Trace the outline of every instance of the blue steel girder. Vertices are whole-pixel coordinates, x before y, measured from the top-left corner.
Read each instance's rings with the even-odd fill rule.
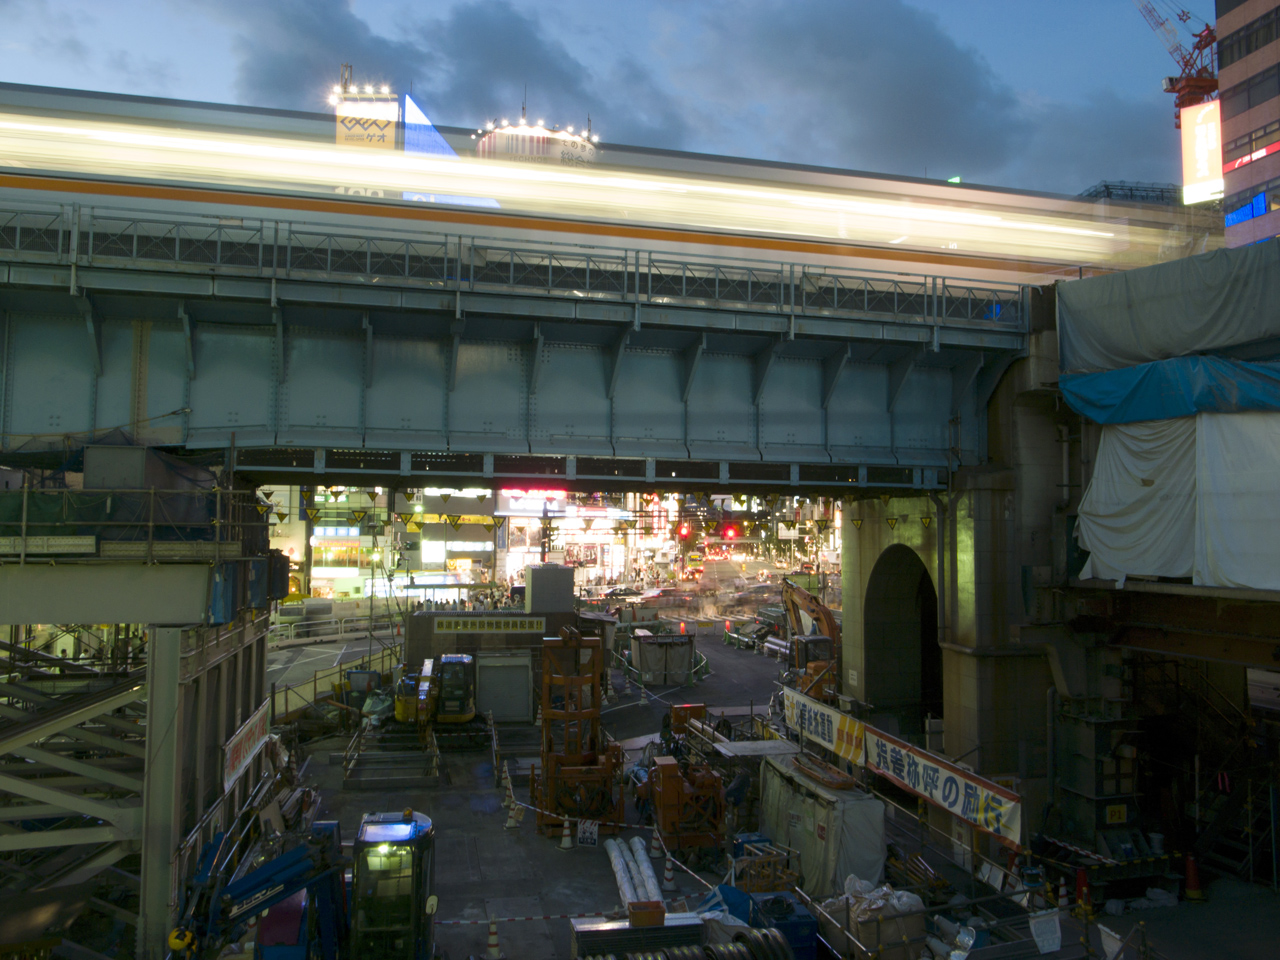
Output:
[[[532,294],[518,286],[460,284],[456,289],[154,269],[155,264],[41,263],[7,254],[0,236],[0,309],[4,309],[0,450],[62,449],[67,442],[123,426],[150,442],[201,448],[306,450],[300,470],[324,470],[324,450],[362,450],[400,476],[428,473],[427,454],[479,455],[491,473],[494,457],[520,454],[647,461],[635,475],[656,476],[654,463],[684,460],[723,464],[716,476],[745,476],[747,463],[849,466],[840,476],[866,478],[867,468],[894,467],[935,476],[984,457],[984,407],[998,373],[1025,350],[1025,290],[992,320],[926,302],[925,316],[892,316],[876,310],[838,312],[840,288],[828,285],[824,304],[789,303],[759,273],[719,274],[714,289],[702,280],[690,298],[691,276],[667,276],[661,297],[621,289],[615,299]],[[706,298],[725,294],[769,299],[772,308]]]

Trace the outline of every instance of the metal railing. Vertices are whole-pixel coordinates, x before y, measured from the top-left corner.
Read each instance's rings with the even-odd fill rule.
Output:
[[[268,544],[268,524],[254,492],[213,489],[44,489],[25,486],[19,490],[0,491],[0,561],[24,563],[35,557],[45,560],[139,559],[149,563],[167,559],[214,559],[244,555],[266,555]]]
[[[301,620],[294,622],[273,624],[268,631],[268,642],[290,641],[298,639],[310,640],[314,642],[325,642],[350,636],[367,636],[371,626],[375,632],[391,629],[400,618],[397,613],[376,614],[371,620],[368,615],[342,618],[330,618],[315,620]]]
[[[459,291],[486,290],[640,303],[681,304],[792,315],[799,313],[959,325],[990,324],[1021,332],[1027,328],[1026,285],[957,279],[933,275],[850,270],[798,263],[535,241],[516,244],[494,238],[432,233],[371,237],[278,220],[170,219],[143,217],[112,209],[67,204],[34,209],[0,208],[0,258],[96,266],[140,266],[263,277],[378,282]]]
[[[346,672],[352,670],[376,671],[382,674],[390,673],[401,661],[402,655],[398,645],[383,647],[369,655],[315,672],[311,678],[298,683],[286,685],[272,684],[270,695],[273,724],[299,711],[314,706],[332,698],[333,685],[344,680]]]

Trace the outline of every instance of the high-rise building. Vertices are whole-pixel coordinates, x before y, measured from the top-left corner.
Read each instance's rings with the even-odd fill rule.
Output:
[[[1225,237],[1227,246],[1241,246],[1280,235],[1280,0],[1217,0],[1216,5],[1224,178]]]

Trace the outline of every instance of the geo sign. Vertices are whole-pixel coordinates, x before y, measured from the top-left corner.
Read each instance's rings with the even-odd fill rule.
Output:
[[[1192,204],[1222,198],[1224,191],[1219,100],[1215,100],[1181,109],[1183,184],[1183,204]]]

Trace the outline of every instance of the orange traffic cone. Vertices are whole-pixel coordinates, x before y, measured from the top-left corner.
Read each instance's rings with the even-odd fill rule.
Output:
[[[1204,902],[1206,898],[1199,881],[1197,864],[1195,858],[1192,854],[1187,854],[1185,864],[1185,876],[1184,899],[1193,902]]]
[[[502,955],[498,939],[496,920],[490,919],[489,924],[488,941],[486,955],[491,960],[501,960]]]
[[[563,822],[562,837],[558,849],[564,851],[573,849],[573,839],[571,833],[570,821],[566,818]]]
[[[673,858],[668,854],[665,863],[665,868],[664,877],[662,883],[662,890],[665,892],[674,892],[677,888],[674,875]]]
[[[657,858],[662,856],[662,847],[659,836],[658,828],[656,824],[653,828],[648,855],[652,858]]]
[[[1057,906],[1059,910],[1065,909],[1069,904],[1069,898],[1067,884],[1064,876],[1060,881],[1058,888],[1057,901]]]

